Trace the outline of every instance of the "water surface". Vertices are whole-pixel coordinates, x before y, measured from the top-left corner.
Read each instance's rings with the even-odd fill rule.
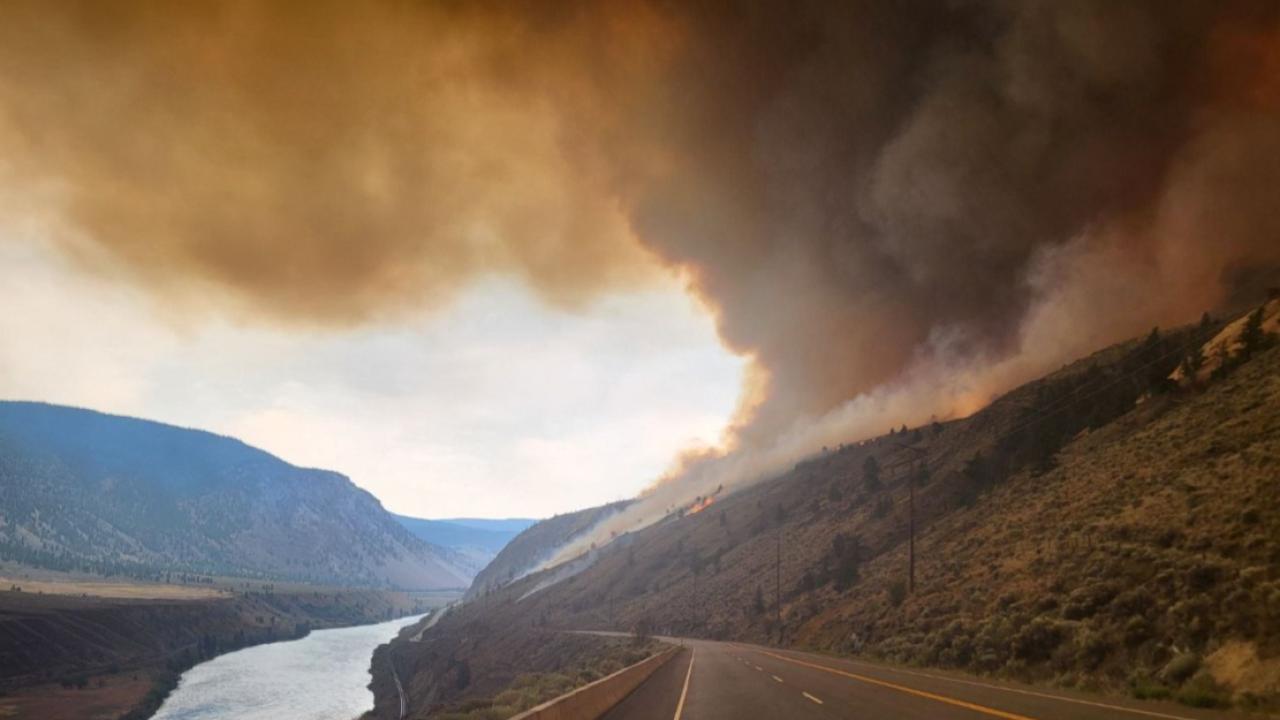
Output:
[[[399,629],[419,618],[407,617],[373,625],[314,631],[303,639],[256,646],[224,655],[196,666],[182,675],[180,683],[153,718],[160,720],[350,720],[373,708],[373,694],[366,688],[370,680],[369,669],[373,649],[394,637]]]

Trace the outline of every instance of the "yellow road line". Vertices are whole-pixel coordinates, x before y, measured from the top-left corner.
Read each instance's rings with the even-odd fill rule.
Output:
[[[760,653],[789,663],[809,667],[871,684],[877,685],[920,697],[971,710],[984,714],[1009,720],[1035,720],[1026,716],[1011,713],[949,697],[912,688],[883,680],[844,671],[818,664],[787,657],[763,650],[756,650]]]
[[[892,667],[879,667],[851,660],[846,660],[849,664],[869,666],[889,672],[941,681],[961,684],[1004,692],[1068,703],[1169,720],[1194,720],[1187,716],[1136,708],[1024,689],[1011,687],[947,676]]]
[[[694,661],[696,657],[696,648],[691,651],[690,661],[683,687],[673,719],[674,720],[680,720],[681,718],[690,682]]]
[[[1193,720],[1187,716],[1171,714],[1117,705],[1010,687],[946,676],[914,671],[898,668],[884,668],[890,672],[990,689],[1011,693],[1094,707],[1169,720]],[[856,661],[847,661],[857,665]]]

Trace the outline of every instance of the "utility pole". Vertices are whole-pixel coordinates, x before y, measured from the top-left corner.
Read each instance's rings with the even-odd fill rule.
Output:
[[[908,555],[908,593],[914,594],[915,584],[914,580],[915,574],[915,555],[914,548],[915,526],[914,499],[914,486],[920,474],[919,467],[922,458],[928,454],[924,449],[903,443],[894,443],[913,454],[909,464],[907,481],[909,490],[909,532]]]
[[[699,598],[697,588],[698,572],[691,567],[691,571],[693,572],[693,582],[692,625],[696,629],[698,622],[698,602]]]
[[[914,472],[908,477],[909,493],[909,577],[908,590],[909,594],[914,594],[915,559],[914,544],[915,528],[914,505],[914,487],[916,476]]]
[[[781,605],[780,598],[780,567],[781,545],[781,518],[778,518],[776,529],[776,550],[775,573],[775,612],[776,624],[778,628],[778,640],[780,646],[782,642]]]

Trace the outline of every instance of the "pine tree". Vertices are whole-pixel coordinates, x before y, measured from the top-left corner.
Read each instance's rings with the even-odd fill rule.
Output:
[[[1196,344],[1184,358],[1181,367],[1184,378],[1190,383],[1194,383],[1200,370],[1202,369],[1205,359],[1202,346]]]
[[[868,456],[863,463],[863,476],[865,484],[868,490],[874,492],[879,491],[882,487],[880,480],[880,465],[874,456]]]
[[[1253,353],[1262,348],[1265,342],[1265,334],[1262,328],[1263,314],[1263,307],[1258,307],[1248,317],[1240,335],[1242,346],[1240,355],[1242,359],[1248,359]]]

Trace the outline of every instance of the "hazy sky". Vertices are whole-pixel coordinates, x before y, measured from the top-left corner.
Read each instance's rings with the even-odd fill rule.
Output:
[[[10,0],[0,4],[0,216],[16,219],[0,270],[11,312],[1,321],[0,392],[124,411],[234,433],[296,461],[342,469],[398,509],[424,514],[540,514],[633,494],[691,441],[716,439],[733,407],[740,407],[725,457],[691,454],[652,501],[657,509],[760,477],[828,444],[973,410],[990,396],[1095,348],[1259,293],[1280,275],[1280,211],[1280,5],[1255,0],[906,3],[757,2],[729,15],[706,3],[290,2],[74,3]],[[685,298],[713,307],[714,324]]]
[[[603,296],[578,313],[549,309],[517,283],[497,278],[474,285],[448,306],[350,330],[288,330],[269,325],[239,326],[217,317],[195,324],[168,313],[153,295],[73,269],[30,230],[8,226],[0,243],[0,286],[5,288],[6,311],[0,314],[0,398],[50,401],[154,419],[235,436],[298,464],[339,470],[379,497],[393,511],[422,516],[543,516],[630,496],[658,477],[679,450],[692,443],[716,443],[738,395],[742,362],[719,348],[711,322],[672,280],[645,290]]]

